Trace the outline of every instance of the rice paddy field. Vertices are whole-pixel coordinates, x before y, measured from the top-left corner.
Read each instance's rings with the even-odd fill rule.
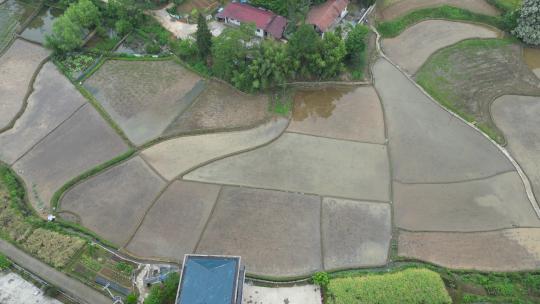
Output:
[[[10,42],[21,24],[33,14],[38,7],[38,5],[31,2],[27,2],[19,0],[8,0],[1,4],[0,5],[0,54],[4,49]]]

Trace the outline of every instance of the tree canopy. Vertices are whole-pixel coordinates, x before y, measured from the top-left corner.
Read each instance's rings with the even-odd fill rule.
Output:
[[[196,37],[196,41],[199,55],[202,59],[206,60],[211,51],[212,41],[212,35],[208,27],[205,17],[201,14],[199,14],[198,17]]]
[[[540,0],[524,0],[517,23],[517,27],[514,29],[513,34],[522,39],[526,43],[533,45],[540,45]]]

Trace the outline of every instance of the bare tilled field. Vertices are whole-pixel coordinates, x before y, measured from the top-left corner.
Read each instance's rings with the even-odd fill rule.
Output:
[[[430,7],[436,7],[444,5],[448,5],[469,10],[473,12],[493,16],[499,15],[500,13],[497,9],[490,5],[484,0],[396,0],[385,0],[381,6],[380,4],[379,16],[381,19],[390,20],[404,15],[415,10]]]
[[[154,173],[140,157],[135,157],[123,163],[88,179],[66,192],[61,202],[61,208],[79,215],[83,225],[114,243],[118,245],[123,245],[136,228],[142,217],[157,195],[165,186],[165,182]]]
[[[49,55],[49,51],[42,47],[22,40],[16,40],[7,51],[0,58],[0,94],[1,98],[0,107],[0,130],[7,127],[21,109],[25,95],[28,92],[30,83],[33,75],[42,61]]]
[[[508,149],[520,164],[527,175],[532,185],[534,193],[537,199],[540,200],[540,122],[540,94],[538,97],[528,96],[513,96],[512,95],[499,97],[492,105],[492,112],[495,122],[504,134],[508,142]]]
[[[532,72],[523,61],[522,50],[520,46],[505,40],[490,39],[488,40],[467,40],[435,53],[417,73],[416,80],[435,98],[444,105],[471,121],[475,121],[479,127],[497,141],[504,142],[504,137],[494,124],[490,114],[490,106],[494,99],[503,95],[540,95],[540,81]]]
[[[83,84],[91,92],[123,130],[131,141],[138,145],[158,137],[175,118],[191,104],[204,87],[200,77],[172,61],[137,61],[109,60]]]
[[[399,236],[398,255],[411,258],[419,259],[454,269],[472,269],[484,271],[513,271],[537,269],[540,265],[540,229],[530,228],[520,228],[495,231],[467,233],[437,232],[412,232],[400,231]]]
[[[219,130],[239,128],[253,126],[258,123],[262,123],[267,116],[269,98],[264,95],[250,95],[242,93],[227,85],[212,80],[194,102],[191,107],[175,119],[165,130],[164,135],[171,135],[183,133]]]
[[[105,121],[91,105],[86,104],[73,115],[31,149],[13,165],[13,169],[19,174],[25,182],[29,193],[28,197],[34,208],[40,213],[48,210],[50,200],[55,191],[68,181],[86,171],[125,152],[128,147],[124,142]]]
[[[14,163],[17,159],[24,155],[32,146],[36,144],[72,115],[82,106],[87,103],[84,98],[71,84],[67,78],[63,76],[53,63],[48,62],[42,68],[33,84],[34,90],[29,97],[27,106],[23,114],[21,115],[12,128],[0,134],[0,160],[10,164]]]

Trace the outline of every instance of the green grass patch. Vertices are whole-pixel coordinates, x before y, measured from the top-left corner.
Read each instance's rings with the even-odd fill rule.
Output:
[[[427,8],[414,11],[406,15],[393,20],[379,23],[376,25],[377,29],[383,38],[389,38],[397,36],[407,28],[421,21],[431,19],[444,19],[462,21],[477,22],[493,26],[502,29],[504,26],[502,19],[499,17],[490,16],[476,13],[463,9],[445,5],[440,7],[432,8]]]
[[[363,276],[331,279],[327,289],[325,304],[330,304],[375,303],[379,304],[386,303],[419,304],[424,303],[436,304],[451,303],[452,301],[445,288],[444,283],[441,278],[436,272],[426,269],[407,269],[399,272],[384,274],[372,274]]]
[[[436,100],[446,108],[457,114],[468,122],[473,123],[476,121],[475,115],[467,110],[464,105],[457,103],[461,98],[450,82],[453,82],[452,71],[452,63],[449,55],[457,53],[474,55],[478,50],[495,49],[507,46],[511,44],[512,40],[492,39],[473,39],[463,41],[447,48],[441,50],[433,55],[429,59],[416,74],[416,81],[421,86]],[[502,144],[504,140],[495,129],[488,125],[483,123],[478,123],[476,126],[494,140]],[[473,78],[468,80],[475,81]]]
[[[283,91],[276,92],[271,95],[271,99],[269,105],[270,109],[268,110],[272,113],[280,115],[287,116],[291,113],[293,105],[292,92],[289,90],[284,89]]]
[[[488,3],[494,6],[502,12],[504,13],[513,11],[520,8],[522,4],[523,0],[487,0]]]

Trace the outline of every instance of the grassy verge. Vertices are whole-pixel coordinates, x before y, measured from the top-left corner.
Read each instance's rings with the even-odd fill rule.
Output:
[[[499,48],[507,46],[513,42],[509,40],[493,39],[474,39],[464,41],[435,53],[421,68],[416,75],[416,81],[421,86],[436,100],[445,107],[457,114],[469,122],[473,123],[478,121],[478,116],[482,113],[475,113],[470,111],[465,104],[457,102],[464,99],[456,89],[455,84],[464,79],[454,79],[462,74],[453,71],[453,62],[450,54],[470,54],[472,58],[477,50],[495,50]],[[475,125],[494,140],[501,144],[504,144],[504,139],[496,129],[491,125],[484,122],[480,122]],[[479,81],[473,76],[469,75],[465,77],[472,77],[471,81]]]
[[[116,284],[122,288],[113,289],[113,293],[125,296],[132,292],[131,277],[136,265],[118,258],[100,247],[89,244],[92,239],[102,240],[92,232],[83,227],[60,220],[52,222],[46,222],[29,210],[26,201],[24,188],[18,178],[9,167],[0,163],[0,223],[0,237],[11,243],[22,250],[27,252],[38,259],[63,272],[102,292],[101,287],[95,281],[98,276]],[[0,270],[3,266],[4,261],[0,254]],[[105,241],[105,245],[111,245]],[[88,267],[93,268],[88,271]]]
[[[435,8],[427,8],[414,11],[406,15],[393,20],[379,23],[376,25],[377,29],[383,38],[389,38],[397,36],[407,28],[412,25],[424,20],[433,19],[444,19],[460,21],[478,22],[496,27],[502,29],[504,26],[502,19],[499,17],[490,16],[476,13],[463,9],[450,6],[442,6]]]
[[[336,278],[331,280],[326,290],[325,303],[328,304],[373,303],[424,303],[439,304],[451,303],[452,301],[446,290],[442,279],[436,272],[426,269],[407,269],[399,272],[384,274],[374,274],[357,277]]]
[[[522,4],[523,0],[487,0],[487,2],[495,7],[504,13],[513,11],[519,8]]]

